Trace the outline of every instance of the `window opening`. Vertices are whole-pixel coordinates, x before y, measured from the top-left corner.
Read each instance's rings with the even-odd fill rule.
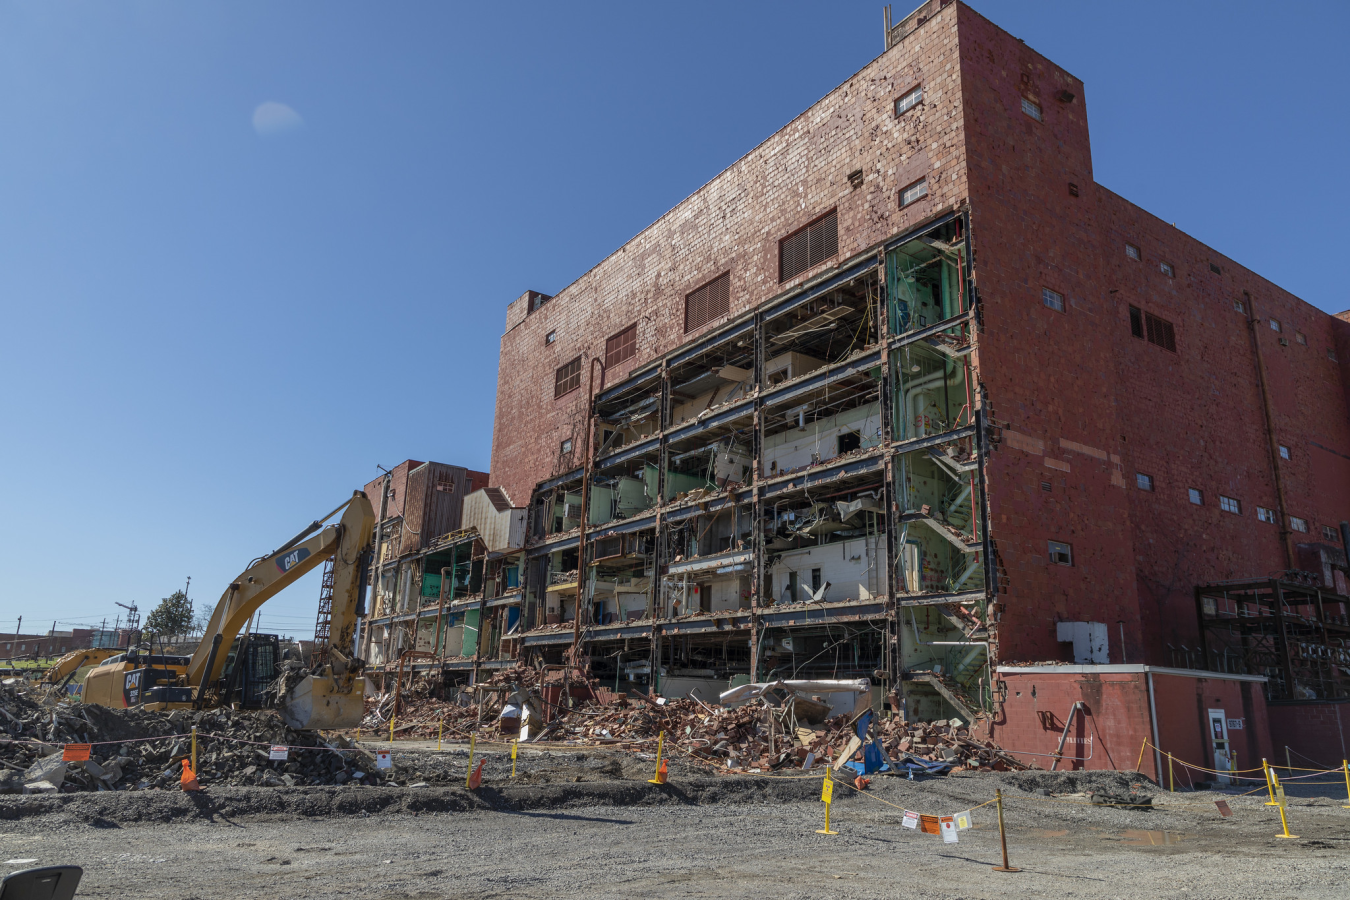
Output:
[[[902,189],[900,199],[900,204],[902,208],[907,206],[926,196],[928,192],[925,177]]]
[[[561,442],[560,447],[561,453],[566,454],[571,453],[573,448],[573,440],[570,438]]]
[[[1062,294],[1051,290],[1047,288],[1043,288],[1042,295],[1043,303],[1045,306],[1060,312],[1064,312],[1064,302]]]
[[[837,211],[832,211],[824,216],[780,241],[780,283],[793,277],[836,255],[838,250]]]
[[[1296,339],[1299,344],[1306,346],[1307,344],[1307,338],[1305,334],[1296,330]]]
[[[1257,506],[1257,517],[1259,521],[1273,524],[1276,520],[1274,511],[1270,509],[1261,506]]]
[[[605,364],[607,368],[620,364],[634,357],[636,350],[636,323],[608,338],[606,342],[606,349]]]
[[[1203,505],[1203,491],[1192,488],[1188,490],[1189,502],[1196,505]]]
[[[1293,531],[1304,533],[1308,532],[1308,524],[1306,520],[1298,517],[1290,516],[1290,526]]]
[[[1282,331],[1281,323],[1276,318],[1270,318],[1269,323],[1271,330],[1278,332]]]
[[[1290,450],[1287,446],[1279,445],[1279,456],[1283,459],[1287,460],[1291,459]]]
[[[1022,98],[1021,103],[1022,112],[1039,122],[1043,121],[1042,111],[1040,105],[1030,99]]]
[[[1136,473],[1136,480],[1138,488],[1143,490],[1152,492],[1154,488],[1153,476],[1141,473]]]
[[[1174,327],[1171,322],[1149,313],[1145,313],[1146,334],[1148,342],[1172,352],[1176,351]]]
[[[555,399],[559,398],[570,392],[579,388],[581,372],[581,357],[579,356],[557,369],[555,373]]]
[[[1331,526],[1322,525],[1322,531],[1324,540],[1340,543],[1340,537],[1337,529]]]
[[[1235,514],[1241,515],[1241,505],[1239,500],[1222,495],[1220,495],[1220,508],[1224,511]]]
[[[913,89],[896,101],[895,106],[895,113],[897,117],[902,115],[910,109],[922,102],[923,96],[923,88],[921,86]]]
[[[556,339],[557,334],[555,330],[548,332],[545,339],[545,344],[552,344]]]
[[[1125,247],[1127,257],[1135,261],[1141,261],[1141,255],[1139,247],[1126,242]]]
[[[1169,262],[1160,262],[1160,269],[1161,273],[1170,278],[1175,276],[1174,268]]]
[[[687,333],[729,313],[729,273],[724,273],[686,296],[685,321],[685,332]]]
[[[1143,339],[1144,337],[1143,314],[1141,309],[1132,305],[1129,308],[1130,324],[1132,337]]]
[[[1048,541],[1048,551],[1050,562],[1055,565],[1072,566],[1072,549],[1070,544],[1062,542],[1052,541]]]

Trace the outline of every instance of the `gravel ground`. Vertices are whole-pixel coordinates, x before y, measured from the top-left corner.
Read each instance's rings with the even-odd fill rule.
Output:
[[[837,786],[831,824],[838,836],[821,835],[820,779],[709,777],[673,763],[670,785],[648,785],[650,761],[612,752],[522,752],[517,781],[509,783],[509,758],[490,756],[483,787],[473,794],[447,781],[466,772],[467,754],[400,749],[400,775],[434,774],[439,783],[426,787],[215,788],[203,795],[153,791],[0,798],[0,848],[9,869],[70,862],[85,868],[80,897],[222,898],[279,896],[289,898],[576,897],[865,898],[908,894],[933,898],[1032,897],[1344,898],[1350,881],[1350,811],[1336,786],[1291,789],[1290,821],[1299,841],[1278,840],[1279,817],[1260,795],[1224,797],[1235,815],[1222,819],[1207,792],[1168,794],[1124,773],[1033,773],[967,774],[916,782],[878,777],[865,797]],[[956,845],[901,827],[902,808],[947,815],[982,803],[1000,787],[1004,790],[1010,856],[1021,874],[995,873],[1000,847],[993,806],[980,808]],[[1154,798],[1152,809],[1120,809],[1089,804],[1087,790],[1128,791],[1133,784]]]

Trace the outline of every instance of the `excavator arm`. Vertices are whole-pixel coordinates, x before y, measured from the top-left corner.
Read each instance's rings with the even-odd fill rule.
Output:
[[[357,678],[364,663],[354,657],[353,639],[360,593],[361,557],[371,539],[375,517],[371,503],[363,492],[355,491],[352,498],[328,516],[344,511],[338,525],[323,527],[319,520],[274,552],[251,564],[225,591],[212,614],[186,672],[186,683],[196,689],[196,703],[204,704],[207,692],[221,676],[231,643],[253,614],[269,599],[329,558],[334,557],[334,584],[329,663],[294,686],[278,704],[283,718],[293,728],[322,729],[350,727],[358,722],[362,711],[364,683]]]
[[[107,659],[124,652],[121,648],[96,648],[74,651],[62,657],[44,673],[38,684],[46,686],[59,686],[67,682],[84,666],[95,666]]]

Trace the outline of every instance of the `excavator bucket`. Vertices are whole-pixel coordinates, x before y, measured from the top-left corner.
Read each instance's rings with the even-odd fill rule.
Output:
[[[302,678],[282,700],[278,708],[283,719],[289,727],[299,730],[331,730],[354,729],[360,723],[364,710],[364,678],[356,678],[350,692],[339,692],[332,677],[311,675]]]

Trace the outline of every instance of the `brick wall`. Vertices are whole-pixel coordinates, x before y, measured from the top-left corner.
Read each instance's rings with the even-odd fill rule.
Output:
[[[1272,704],[1269,709],[1272,746],[1269,758],[1272,764],[1282,766],[1286,763],[1285,746],[1290,747],[1293,766],[1307,767],[1314,763],[1331,767],[1338,766],[1350,753],[1350,703],[1299,703]]]
[[[612,385],[634,369],[726,321],[724,317],[689,335],[684,334],[684,296],[724,271],[730,273],[732,318],[827,268],[827,262],[782,285],[778,283],[778,240],[832,208],[838,208],[839,261],[966,199],[955,6],[949,6],[686,199],[533,313],[525,315],[525,298],[510,305],[501,350],[491,469],[493,480],[521,504],[538,481],[579,463],[587,376],[583,367],[581,390],[553,399],[554,371],[579,355],[585,366],[604,351],[605,338],[637,323],[637,355],[607,379]],[[929,197],[900,210],[898,191],[924,175],[929,179]],[[893,102],[920,83],[925,87],[925,103],[896,119]],[[865,173],[862,187],[853,191],[846,176],[859,168]],[[560,443],[572,438],[575,453],[560,460]],[[544,337],[554,330],[557,340],[547,345]]]

